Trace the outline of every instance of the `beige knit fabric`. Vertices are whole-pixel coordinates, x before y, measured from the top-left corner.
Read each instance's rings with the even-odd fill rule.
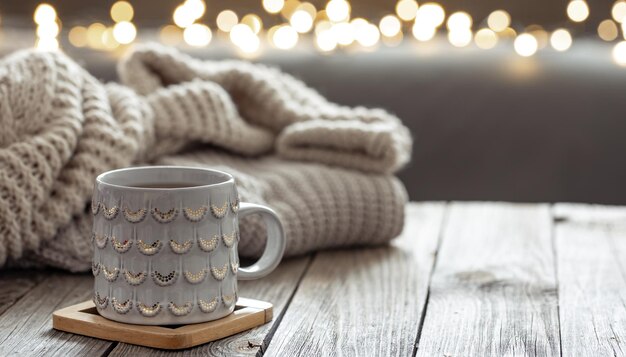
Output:
[[[329,102],[299,81],[275,69],[238,61],[206,62],[195,60],[175,50],[154,45],[145,45],[132,51],[118,66],[123,86],[114,84],[103,85],[62,54],[27,51],[14,54],[0,62],[0,249],[0,265],[50,265],[74,271],[89,270],[91,255],[89,241],[92,216],[86,213],[95,175],[109,169],[145,163],[199,166],[221,169],[235,175],[242,200],[270,205],[279,214],[287,233],[287,255],[296,255],[318,249],[384,243],[402,230],[405,189],[392,174],[409,160],[411,141],[408,131],[395,117],[381,110],[342,107]],[[241,222],[240,255],[254,257],[261,253],[264,245],[263,226],[252,217]]]

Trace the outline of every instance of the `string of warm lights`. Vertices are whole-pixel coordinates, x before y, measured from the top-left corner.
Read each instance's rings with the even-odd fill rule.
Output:
[[[432,40],[445,24],[448,42],[455,47],[466,47],[473,43],[479,48],[487,50],[495,47],[502,41],[512,41],[515,52],[521,56],[528,57],[549,46],[558,51],[567,51],[574,41],[570,30],[561,27],[550,32],[537,25],[531,25],[522,29],[518,26],[513,27],[511,16],[504,10],[495,10],[473,30],[475,23],[470,14],[460,11],[448,15],[440,4],[433,2],[419,4],[414,0],[398,0],[394,12],[384,15],[377,24],[362,18],[351,18],[351,4],[346,0],[329,0],[323,9],[317,9],[312,3],[295,0],[262,0],[261,5],[266,12],[279,18],[279,23],[265,30],[262,19],[257,14],[247,14],[241,17],[233,10],[227,9],[218,13],[215,19],[216,29],[212,29],[201,21],[206,12],[205,0],[185,0],[174,9],[172,23],[161,27],[159,35],[162,42],[172,45],[184,43],[190,46],[204,47],[210,44],[214,36],[213,31],[218,35],[228,39],[244,54],[255,54],[260,50],[263,37],[267,38],[267,43],[274,48],[285,50],[294,48],[305,34],[311,33],[314,38],[313,42],[320,52],[330,52],[339,48],[352,47],[373,48],[381,43],[388,46],[395,46],[402,42],[408,31],[417,41],[424,42]],[[133,42],[137,35],[137,30],[132,21],[134,14],[133,6],[128,1],[117,1],[111,6],[110,13],[112,24],[93,23],[86,27],[80,26],[73,27],[68,33],[68,40],[75,47],[88,47],[99,50],[111,50]],[[623,39],[615,44],[612,54],[616,63],[626,66],[626,0],[616,0],[612,7],[610,17],[602,21],[597,28],[598,37],[607,42],[617,41],[621,31]],[[58,36],[61,30],[61,22],[54,8],[48,4],[40,4],[36,9],[33,17],[37,27],[36,48],[50,49],[59,48]],[[586,0],[571,0],[564,11],[571,22],[580,23],[586,21],[590,13]]]

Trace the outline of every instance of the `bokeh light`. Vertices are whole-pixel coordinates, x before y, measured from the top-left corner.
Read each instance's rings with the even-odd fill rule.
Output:
[[[412,33],[415,38],[420,41],[428,41],[432,39],[436,34],[437,28],[428,23],[416,22],[412,28]]]
[[[487,19],[487,23],[490,29],[496,32],[502,32],[510,26],[511,20],[509,13],[504,10],[496,10],[489,15]]]
[[[309,14],[312,19],[315,19],[317,15],[317,10],[313,4],[306,2],[305,2],[301,4],[296,8],[296,11],[304,11]]]
[[[113,28],[113,36],[116,41],[121,44],[127,44],[131,43],[135,39],[137,32],[135,26],[131,23],[127,21],[121,21],[116,24]]]
[[[615,2],[612,8],[611,12],[613,19],[619,23],[623,23],[626,19],[626,1],[621,0],[623,1],[619,1]]]
[[[571,35],[569,31],[565,29],[556,29],[550,37],[550,41],[551,45],[555,50],[560,51],[565,51],[571,47],[573,41]]]
[[[493,48],[497,45],[498,39],[498,35],[491,29],[487,28],[483,28],[476,32],[474,39],[476,46],[482,49],[489,49]]]
[[[334,50],[337,46],[337,42],[331,30],[327,29],[328,30],[323,30],[316,34],[316,46],[322,51],[326,52]]]
[[[315,24],[315,33],[318,34],[322,32],[323,31],[330,30],[332,27],[333,26],[331,22],[324,20],[320,21]]]
[[[401,22],[396,16],[392,15],[385,15],[380,21],[379,25],[380,31],[384,36],[391,37],[396,36],[401,30]]]
[[[499,37],[505,39],[513,39],[517,37],[517,33],[513,28],[509,27],[500,32],[498,34]]]
[[[116,22],[131,21],[134,15],[134,10],[132,6],[129,2],[125,1],[118,1],[113,4],[110,10],[110,15],[112,19]]]
[[[159,35],[160,40],[165,44],[170,45],[176,45],[181,42],[182,38],[182,32],[180,28],[174,25],[166,25],[161,28]]]
[[[445,12],[443,8],[439,4],[435,3],[426,3],[418,8],[417,14],[415,20],[416,23],[422,23],[429,26],[434,27],[438,27],[444,22],[445,18]]]
[[[119,42],[115,39],[112,26],[105,29],[106,30],[102,33],[101,40],[101,49],[108,50],[112,50],[118,47],[119,47]]]
[[[268,13],[275,14],[279,13],[283,8],[284,4],[285,6],[285,1],[283,0],[263,0],[262,4],[264,8]]]
[[[182,5],[187,8],[189,13],[193,14],[194,20],[199,18],[203,16],[206,10],[206,5],[203,0],[186,0],[184,4]]]
[[[614,21],[610,19],[606,19],[599,24],[597,31],[598,31],[598,35],[602,40],[607,41],[612,41],[617,38],[619,34],[619,30],[617,25]]]
[[[184,28],[192,24],[196,19],[195,15],[191,12],[189,7],[184,6],[184,4],[178,6],[175,10],[173,14],[173,20],[176,25],[182,28]]]
[[[207,46],[210,42],[212,37],[212,33],[208,26],[202,24],[196,23],[189,26],[184,30],[183,35],[184,41],[188,44],[195,47],[202,47]]]
[[[259,48],[260,44],[260,40],[249,26],[244,24],[238,24],[233,26],[230,32],[230,38],[233,43],[234,44],[245,53],[251,53],[256,52]]]
[[[50,51],[55,50],[59,48],[59,44],[57,39],[55,38],[41,38],[37,40],[35,47],[40,50],[45,51]]]
[[[464,47],[470,44],[473,36],[471,30],[467,29],[457,29],[452,31],[449,31],[448,35],[448,39],[451,44],[456,47]]]
[[[102,48],[102,38],[104,31],[105,33],[106,28],[103,24],[99,23],[92,23],[87,29],[87,43],[89,47],[96,48]]]
[[[470,15],[464,12],[460,11],[461,12],[456,12],[452,14],[448,17],[447,24],[448,31],[465,30],[471,29],[472,23],[472,19]]]
[[[250,27],[254,33],[255,34],[257,34],[262,30],[263,26],[261,18],[257,15],[253,14],[247,14],[241,19],[241,23]]]
[[[298,8],[301,4],[299,0],[286,0],[281,10],[280,9],[280,13],[285,19],[289,19],[291,16]]]
[[[405,21],[411,21],[416,17],[418,8],[418,3],[414,0],[399,0],[396,5],[395,11],[399,18]]]
[[[395,36],[389,37],[385,37],[387,36],[382,37],[382,41],[386,46],[391,47],[395,47],[399,45],[403,40],[404,36],[402,32],[398,32]]]
[[[356,41],[363,47],[371,47],[377,44],[380,39],[380,34],[378,30],[377,26],[366,22],[364,25],[360,26],[358,31],[355,34]]]
[[[550,39],[550,36],[548,32],[544,30],[542,26],[534,24],[529,26],[525,29],[525,32],[530,34],[536,39],[538,47],[538,49],[542,49],[547,47],[549,43]]]
[[[58,25],[55,21],[51,21],[53,22],[44,22],[38,25],[36,32],[38,38],[55,38],[58,36],[60,29]]]
[[[348,23],[343,22],[339,23],[333,25],[331,30],[336,38],[338,44],[345,46],[351,45],[354,41],[354,37],[353,30],[352,26]]]
[[[297,32],[301,33],[305,33],[311,30],[313,26],[313,18],[307,11],[303,10],[296,10],[292,15],[290,19],[290,24]]]
[[[612,52],[613,58],[616,63],[621,66],[626,66],[626,41],[621,41],[615,45]]]
[[[572,21],[577,22],[581,22],[587,19],[589,15],[589,8],[587,3],[583,0],[573,0],[568,4],[566,12],[568,16]]]
[[[329,19],[334,22],[338,22],[343,21],[349,19],[351,9],[349,3],[344,0],[330,0],[326,6],[326,12]]]
[[[292,27],[288,25],[283,25],[278,28],[274,33],[272,39],[274,44],[277,48],[286,50],[295,47],[298,41],[299,36],[297,31]]]
[[[218,15],[216,19],[216,23],[218,28],[222,31],[226,32],[230,32],[233,27],[239,22],[237,14],[231,10],[222,10]]]
[[[530,34],[524,33],[516,37],[514,44],[514,49],[520,56],[527,57],[531,56],[535,54],[538,48],[538,44],[536,38]]]
[[[68,39],[71,44],[76,47],[83,47],[87,46],[87,28],[82,26],[76,26],[71,29],[68,34]]]
[[[57,16],[56,11],[51,5],[46,3],[41,3],[43,4],[38,5],[34,13],[33,18],[36,24],[40,25],[44,23],[49,23],[55,21]]]

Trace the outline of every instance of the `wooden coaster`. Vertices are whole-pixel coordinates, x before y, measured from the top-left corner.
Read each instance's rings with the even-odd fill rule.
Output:
[[[103,339],[162,349],[181,349],[195,346],[220,339],[264,324],[272,320],[273,314],[273,307],[271,303],[251,299],[239,298],[234,312],[226,317],[216,320],[203,323],[175,326],[153,326],[126,324],[109,320],[99,315],[93,302],[88,301],[58,310],[53,313],[53,328],[63,331]]]

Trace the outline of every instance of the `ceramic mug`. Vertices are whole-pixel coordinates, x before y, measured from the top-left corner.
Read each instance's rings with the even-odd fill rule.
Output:
[[[91,209],[94,219],[92,238],[93,252],[92,272],[95,278],[93,299],[99,313],[106,318],[126,323],[152,325],[188,324],[218,319],[233,312],[237,299],[237,279],[255,279],[267,275],[278,265],[284,252],[285,240],[283,228],[274,211],[268,207],[239,201],[234,178],[226,173],[209,169],[171,166],[155,166],[122,169],[107,172],[97,176]],[[266,225],[268,237],[265,250],[261,258],[249,267],[240,267],[237,246],[239,238],[238,217],[259,213]]]

